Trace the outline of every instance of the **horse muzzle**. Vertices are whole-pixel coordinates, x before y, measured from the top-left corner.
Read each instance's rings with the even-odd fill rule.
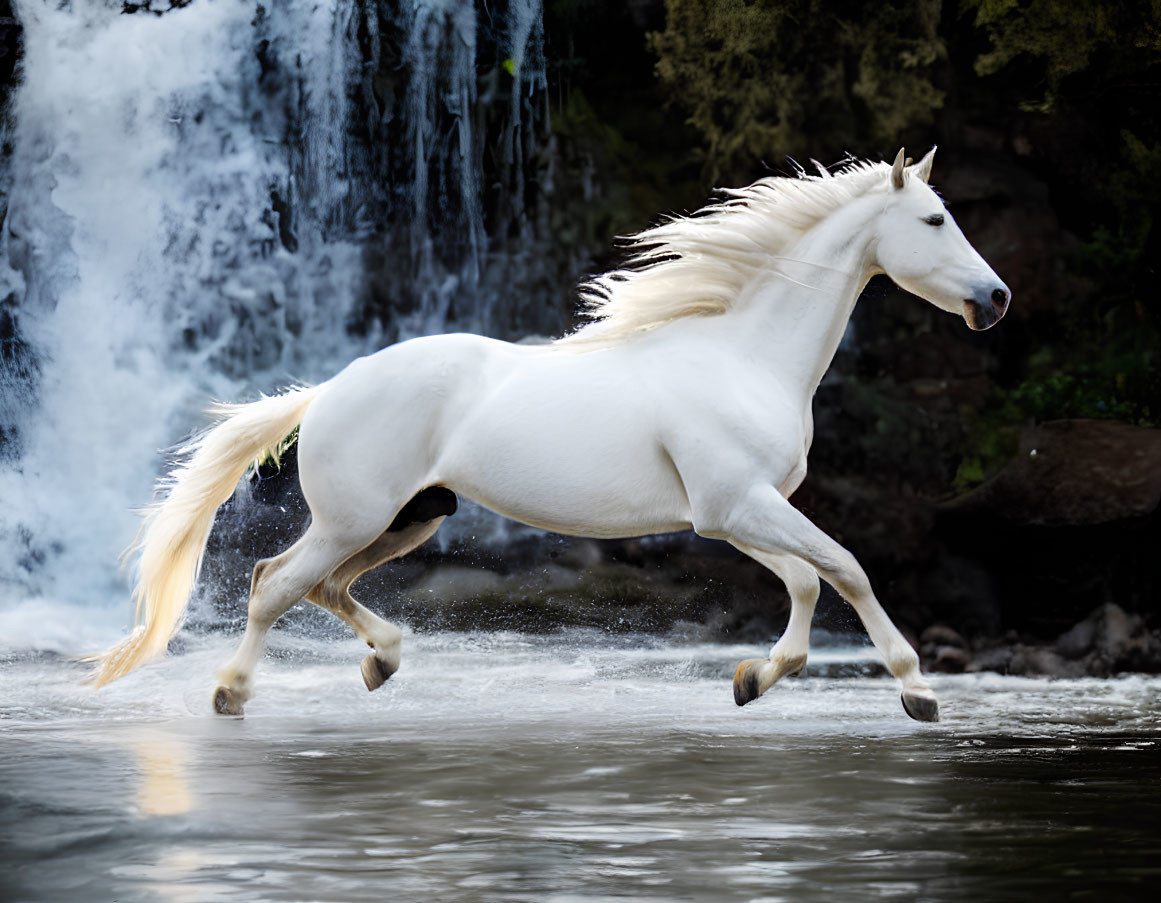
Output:
[[[977,293],[976,297],[964,300],[963,314],[969,328],[978,331],[986,330],[997,323],[1005,315],[1011,296],[1009,289],[1003,285],[985,289]]]

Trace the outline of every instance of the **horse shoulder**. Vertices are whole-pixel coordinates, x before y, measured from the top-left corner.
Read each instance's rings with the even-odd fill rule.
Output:
[[[782,491],[792,482],[797,486],[806,472],[801,418],[770,407],[721,397],[717,408],[703,407],[701,411],[686,418],[681,428],[667,423],[662,435],[663,446],[679,476],[686,495],[693,525],[701,535],[715,536],[718,528],[756,487],[773,486]]]

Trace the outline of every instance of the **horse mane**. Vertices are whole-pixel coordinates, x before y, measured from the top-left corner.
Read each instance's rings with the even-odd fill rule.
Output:
[[[583,311],[591,321],[556,343],[605,346],[684,317],[716,315],[728,310],[745,285],[777,255],[785,250],[821,219],[854,199],[888,183],[890,164],[850,159],[832,173],[817,163],[820,175],[810,175],[800,168],[791,176],[765,177],[743,188],[718,190],[723,200],[711,202],[688,216],[671,215],[655,226],[618,240],[630,252],[620,267],[582,282],[578,288]]]

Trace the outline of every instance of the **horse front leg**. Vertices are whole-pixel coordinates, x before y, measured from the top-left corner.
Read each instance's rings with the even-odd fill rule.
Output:
[[[806,665],[809,647],[810,624],[819,594],[819,579],[814,569],[804,561],[791,555],[767,553],[753,546],[735,541],[734,546],[769,569],[783,581],[790,595],[791,611],[787,627],[772,649],[768,659],[751,659],[742,662],[736,669],[733,684],[735,703],[742,706],[759,697],[784,676],[797,676]]]
[[[939,721],[938,701],[920,671],[918,655],[884,611],[874,594],[866,574],[852,554],[828,536],[797,510],[771,486],[760,486],[740,495],[728,508],[718,508],[717,517],[711,515],[707,526],[699,526],[699,533],[729,540],[736,545],[748,546],[767,554],[790,554],[805,561],[849,602],[862,621],[872,642],[882,656],[890,672],[901,681],[903,706],[909,716],[919,721]]]

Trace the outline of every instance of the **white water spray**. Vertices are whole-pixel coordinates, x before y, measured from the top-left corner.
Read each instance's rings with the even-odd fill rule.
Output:
[[[12,183],[0,253],[0,298],[14,293],[25,372],[5,372],[0,485],[0,648],[61,648],[128,623],[127,579],[115,563],[138,526],[130,508],[146,502],[167,448],[200,423],[199,409],[212,398],[239,400],[297,379],[316,381],[396,337],[457,327],[489,332],[492,299],[482,300],[481,271],[492,253],[481,207],[477,11],[472,3],[436,0],[411,3],[397,26],[404,31],[402,96],[392,99],[378,83],[367,88],[367,44],[378,64],[380,23],[374,5],[347,0],[281,4],[204,0],[163,15],[121,15],[121,3],[81,4],[62,10],[28,0],[16,8],[23,30],[23,79],[12,106]],[[509,55],[542,67],[514,85],[544,87],[538,0],[512,2],[501,38]],[[401,233],[409,256],[393,261],[399,285],[383,287],[366,261],[399,252]],[[529,96],[512,101],[507,129],[517,131]]]

